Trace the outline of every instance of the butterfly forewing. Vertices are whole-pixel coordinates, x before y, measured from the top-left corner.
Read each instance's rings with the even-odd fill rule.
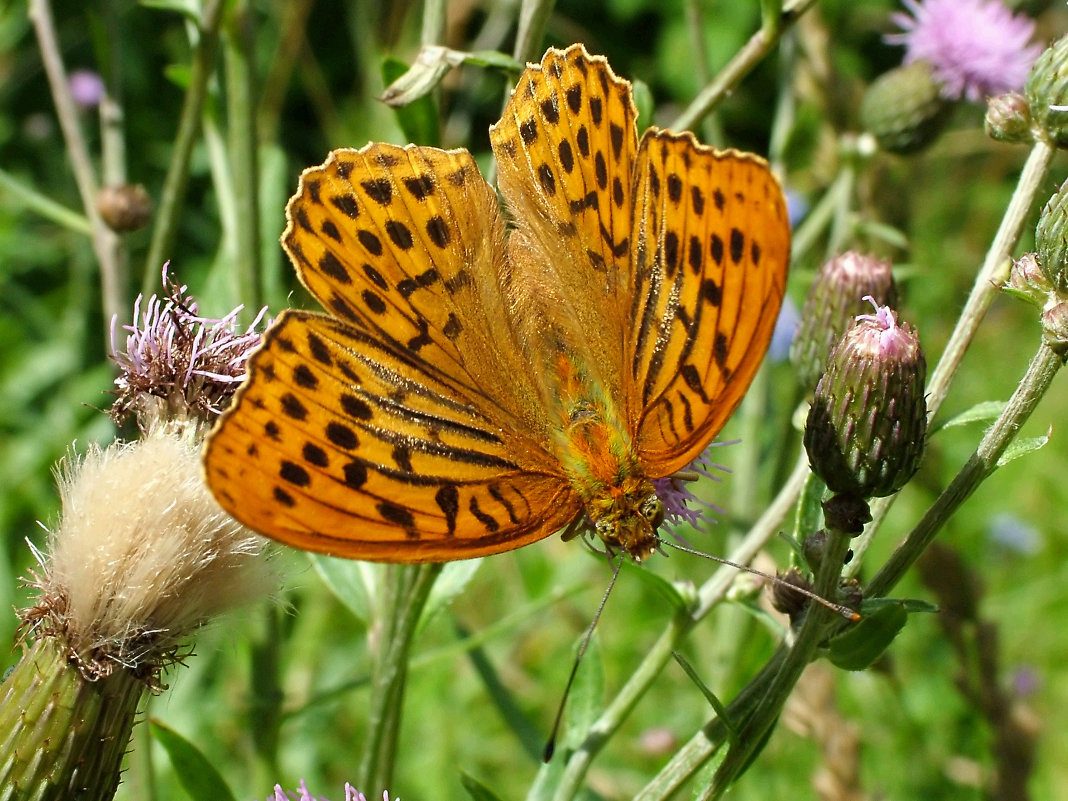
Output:
[[[535,471],[515,461],[522,453],[454,387],[425,372],[421,366],[367,333],[320,315],[288,311],[275,324],[250,362],[251,377],[232,412],[224,416],[205,453],[209,480],[224,508],[249,526],[297,547],[355,558],[397,561],[440,561],[497,552],[544,537],[571,521],[580,509],[565,480]]]
[[[634,290],[630,310],[633,323],[627,346],[627,385],[632,396],[628,406],[642,410],[637,432],[638,451],[645,471],[655,477],[670,474],[696,458],[727,420],[744,395],[766,351],[784,293],[789,254],[789,225],[782,191],[763,159],[733,151],[718,151],[699,145],[691,135],[651,130],[642,139],[637,162],[634,229]]]
[[[533,347],[554,350],[560,343],[584,354],[587,368],[599,376],[613,396],[620,393],[625,304],[631,289],[625,284],[629,273],[632,175],[637,140],[630,84],[614,75],[603,57],[590,56],[580,44],[563,50],[549,49],[541,63],[528,65],[498,123],[491,128],[490,138],[498,165],[499,187],[515,219],[513,268],[524,286],[536,285],[542,297],[551,292],[553,300],[530,312],[534,316],[548,316],[552,328],[563,331],[566,342],[538,342]],[[540,322],[531,328],[546,329]]]

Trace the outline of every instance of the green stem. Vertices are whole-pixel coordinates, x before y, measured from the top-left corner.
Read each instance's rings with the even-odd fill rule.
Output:
[[[227,23],[223,51],[226,76],[229,172],[233,191],[232,204],[236,211],[232,236],[234,268],[237,279],[238,296],[252,314],[262,306],[257,154],[258,145],[255,108],[255,68],[253,62],[255,12],[247,0],[238,0],[231,9]]]
[[[793,25],[802,14],[815,4],[816,0],[795,0],[783,9],[776,25],[768,25],[768,19],[764,20],[765,28],[755,33],[723,69],[712,83],[707,86],[669,127],[678,130],[690,130],[742,80],[773,48],[784,31]]]
[[[514,58],[522,64],[540,57],[541,53],[541,45],[548,19],[555,5],[555,0],[524,0],[521,4],[516,39],[513,51]]]
[[[29,17],[34,26],[43,63],[75,180],[90,227],[92,246],[99,265],[106,337],[112,318],[125,312],[126,305],[119,267],[119,238],[103,221],[96,208],[96,199],[99,188],[69,86],[67,75],[55,31],[49,0],[30,0],[28,10]]]
[[[1016,189],[977,276],[968,299],[942,355],[929,380],[927,390],[928,418],[933,420],[948,393],[948,389],[981,322],[1007,276],[1010,257],[1041,189],[1055,150],[1049,145],[1040,141],[1034,145],[1024,166]],[[863,556],[894,502],[895,495],[875,500],[871,507],[873,521],[867,525],[863,536],[854,541],[854,556],[846,575],[855,575],[863,563]]]
[[[810,211],[793,233],[791,247],[791,257],[794,264],[799,264],[809,252],[815,248],[815,244],[828,228],[835,224],[836,214],[842,206],[843,200],[851,197],[855,173],[852,169],[843,166],[839,171],[834,182]]]
[[[57,224],[74,232],[92,236],[92,226],[87,217],[62,205],[15,179],[11,174],[0,168],[0,189],[5,190],[28,209]]]
[[[676,615],[613,700],[591,727],[584,741],[568,758],[568,762],[554,794],[556,801],[573,798],[579,792],[593,759],[641,698],[656,681],[665,665],[671,661],[672,653],[689,630],[723,600],[737,575],[737,568],[724,566],[699,588],[696,603],[689,612]],[[807,460],[802,454],[789,480],[740,544],[729,556],[730,561],[742,564],[750,562],[780,528],[797,499],[808,473]]]
[[[385,595],[377,631],[373,631],[372,651],[375,655],[367,738],[364,744],[357,776],[358,786],[371,789],[372,797],[380,797],[391,781],[403,705],[403,698],[411,644],[432,586],[443,566],[439,564],[419,565],[388,565],[385,569]]]
[[[213,72],[224,4],[223,0],[208,0],[204,8],[199,27],[199,41],[195,43],[192,60],[189,85],[185,96],[173,152],[161,193],[146,261],[142,284],[144,295],[149,296],[157,288],[159,271],[163,262],[168,259],[176,237],[189,174],[190,158],[200,130],[202,109],[207,93],[207,86]]]

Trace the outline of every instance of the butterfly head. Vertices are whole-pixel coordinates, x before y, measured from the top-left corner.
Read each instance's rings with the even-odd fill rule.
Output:
[[[664,505],[657,495],[651,482],[644,478],[628,478],[618,486],[608,488],[587,504],[587,510],[596,534],[609,548],[622,550],[637,562],[641,562],[659,548],[660,541],[657,532],[665,517]]]

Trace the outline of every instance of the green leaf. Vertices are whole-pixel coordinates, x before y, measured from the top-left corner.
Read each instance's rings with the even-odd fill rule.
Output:
[[[200,0],[139,0],[139,4],[146,8],[159,10],[176,12],[182,15],[199,26],[202,19],[202,10]]]
[[[174,769],[174,773],[179,783],[193,801],[237,801],[226,784],[222,776],[197,747],[174,730],[155,719],[150,719],[150,726],[153,735],[166,751]]]
[[[579,664],[567,700],[557,749],[569,753],[579,746],[585,739],[603,709],[605,690],[605,675],[603,657],[596,632],[591,638]],[[583,632],[576,646],[576,656],[583,640],[587,635]]]
[[[963,412],[956,415],[936,428],[938,430],[961,426],[976,422],[990,423],[1000,415],[1006,405],[1004,401],[984,401],[976,404]]]
[[[314,554],[309,554],[309,558],[314,568],[331,591],[354,616],[366,626],[370,626],[373,610],[373,600],[381,581],[381,565]]]
[[[460,777],[461,783],[470,796],[475,801],[501,801],[500,797],[468,773],[461,771]]]
[[[435,581],[423,610],[420,622],[420,628],[424,627],[438,611],[447,606],[466,589],[470,581],[481,565],[483,559],[469,559],[446,563]]]
[[[639,129],[647,128],[652,122],[654,116],[655,104],[652,93],[648,85],[643,81],[635,79],[632,83],[633,96],[635,105],[637,109],[637,119],[640,121],[638,125]]]
[[[1013,440],[997,461],[997,466],[1002,467],[1018,458],[1043,448],[1049,441],[1051,429],[1046,434],[1040,437],[1022,438]]]
[[[680,652],[673,650],[672,654],[676,661],[695,685],[697,686],[726,728],[728,732],[728,738],[732,744],[736,744],[738,739],[738,732],[730,718],[726,707],[722,702],[704,683],[693,667]]]
[[[886,605],[866,617],[830,642],[828,655],[831,662],[838,667],[846,670],[857,671],[865,670],[886,650],[907,622],[908,613],[903,604],[899,602]]]
[[[806,537],[822,528],[822,500],[827,487],[822,480],[811,472],[807,478],[801,494],[797,509],[794,526],[794,539],[798,542],[803,542]]]
[[[633,575],[663,596],[676,611],[688,611],[696,602],[696,593],[692,594],[691,598],[687,598],[676,584],[653,572],[644,568],[628,559],[623,562],[622,570]]]
[[[422,145],[437,146],[440,142],[440,131],[437,104],[432,93],[443,76],[451,69],[447,64],[428,69],[417,62],[411,69],[402,61],[388,56],[382,63],[382,73],[387,89],[383,97],[393,108],[399,125],[408,141]],[[398,91],[397,85],[402,76],[415,84]]]

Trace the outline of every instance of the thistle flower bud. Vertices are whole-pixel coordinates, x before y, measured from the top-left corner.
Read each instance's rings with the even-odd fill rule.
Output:
[[[1029,143],[1033,141],[1030,110],[1027,100],[1021,93],[1009,92],[988,98],[987,112],[985,118],[985,128],[987,135],[996,140],[1011,143]]]
[[[1052,145],[1058,147],[1068,146],[1068,113],[1064,109],[1068,102],[1068,36],[1055,42],[1041,54],[1033,66],[1026,82],[1024,92],[1028,101],[1036,135],[1042,137]]]
[[[1008,281],[1003,288],[1007,291],[1038,306],[1043,307],[1052,291],[1052,287],[1039,266],[1036,252],[1024,253],[1019,259],[1014,260],[1010,272]]]
[[[1042,318],[1043,339],[1049,347],[1063,359],[1068,355],[1068,301],[1060,301],[1052,305],[1043,312]]]
[[[922,457],[927,424],[925,395],[926,365],[916,334],[906,325],[899,325],[889,307],[877,307],[876,314],[860,316],[831,353],[827,369],[817,385],[804,433],[804,443],[813,470],[832,492],[864,499],[889,495],[897,491],[914,474]]]
[[[906,154],[918,151],[933,142],[942,129],[954,105],[942,95],[942,86],[935,78],[931,65],[927,61],[919,60],[891,70],[878,78],[869,87],[861,103],[860,116],[865,129],[874,135],[882,148],[888,152]]]
[[[851,251],[847,251],[824,263],[819,270],[808,292],[801,315],[801,322],[791,347],[790,357],[797,370],[799,383],[808,390],[814,388],[826,365],[829,352],[856,317],[868,307],[863,298],[870,295],[879,304],[892,306],[897,303],[897,290],[893,280],[889,261]]]
[[[152,200],[143,185],[122,184],[109,186],[100,189],[95,200],[97,210],[106,224],[113,230],[119,233],[126,233],[139,230],[147,225],[151,218],[153,207]]]
[[[1051,197],[1041,213],[1035,233],[1038,264],[1043,274],[1054,290],[1060,293],[1068,292],[1068,181]]]

